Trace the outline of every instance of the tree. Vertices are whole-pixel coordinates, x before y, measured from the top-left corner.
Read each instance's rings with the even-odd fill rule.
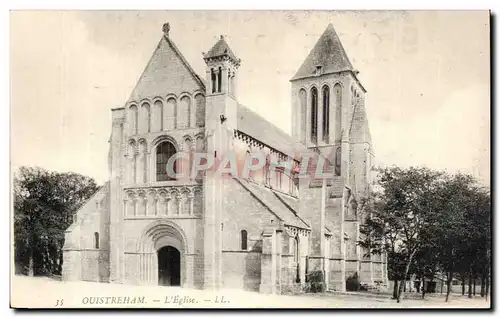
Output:
[[[14,178],[14,236],[15,260],[17,271],[25,274],[34,275],[61,274],[62,266],[62,249],[64,242],[64,232],[72,222],[74,213],[97,191],[98,187],[93,179],[74,173],[64,173],[52,172],[39,168],[21,167]]]
[[[436,276],[438,268],[437,256],[439,252],[439,248],[432,243],[431,237],[427,237],[429,238],[423,242],[421,248],[417,252],[415,256],[413,273],[420,279],[420,284],[421,288],[422,298],[425,298],[426,291],[426,287],[425,282],[427,281],[431,283],[433,282]],[[426,236],[422,235],[421,238]]]
[[[434,228],[438,243],[441,248],[439,255],[439,262],[441,270],[447,275],[447,287],[446,302],[451,292],[452,279],[456,276],[464,281],[467,276],[470,282],[478,276],[485,277],[489,262],[487,258],[491,237],[489,233],[490,215],[489,195],[485,189],[479,187],[477,182],[471,175],[460,173],[447,177],[445,185],[441,190],[441,196],[443,197],[441,213],[436,215],[435,224],[439,225]]]
[[[386,251],[389,257],[397,258],[396,262],[399,266],[394,266],[394,275],[397,285],[397,280],[401,280],[399,286],[395,288],[396,298],[399,303],[402,297],[403,287],[408,278],[415,255],[425,244],[432,215],[438,213],[441,200],[438,189],[443,183],[443,173],[424,168],[413,168],[403,169],[396,167],[378,169],[378,176],[377,185],[370,196],[371,203],[366,205],[371,210],[360,230],[363,238],[357,243],[374,255]],[[400,266],[403,261],[404,266]]]

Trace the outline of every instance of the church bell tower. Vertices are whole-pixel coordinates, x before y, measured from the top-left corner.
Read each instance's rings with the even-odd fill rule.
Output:
[[[203,56],[206,64],[206,113],[205,117],[206,127],[206,150],[208,155],[214,157],[214,168],[206,173],[204,179],[204,203],[205,208],[204,219],[204,289],[218,289],[222,284],[222,233],[223,229],[222,216],[224,209],[224,188],[229,181],[227,176],[222,176],[214,171],[227,154],[232,152],[233,146],[234,131],[237,127],[237,115],[238,103],[236,99],[236,87],[237,71],[241,61],[235,55],[221,34],[217,43]]]

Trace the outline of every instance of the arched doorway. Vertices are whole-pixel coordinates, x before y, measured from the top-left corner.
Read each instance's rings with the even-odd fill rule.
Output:
[[[158,285],[163,286],[181,286],[181,256],[179,250],[172,246],[164,246],[158,250],[157,254],[158,258]]]
[[[171,220],[158,220],[152,222],[146,226],[137,246],[137,251],[139,255],[138,274],[139,280],[141,284],[149,285],[170,286],[191,286],[193,282],[193,269],[187,265],[186,257],[192,257],[189,252],[186,237],[182,228]]]

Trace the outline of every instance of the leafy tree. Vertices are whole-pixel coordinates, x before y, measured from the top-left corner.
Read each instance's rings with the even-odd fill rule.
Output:
[[[443,182],[443,173],[424,168],[413,168],[403,169],[396,167],[378,169],[378,181],[371,197],[372,203],[368,205],[371,209],[369,216],[360,228],[360,232],[364,235],[358,243],[372,254],[378,254],[385,251],[392,260],[389,265],[393,264],[393,274],[396,286],[400,279],[402,281],[394,291],[398,303],[402,297],[403,287],[410,273],[410,269],[416,253],[425,245],[427,229],[432,215],[438,213],[440,199],[438,190]]]
[[[64,232],[72,222],[74,213],[97,191],[98,187],[93,179],[74,173],[64,173],[52,172],[39,168],[21,167],[14,178],[14,240],[16,271],[26,274],[35,275],[61,274],[62,264],[62,249],[64,242]]]
[[[425,281],[432,283],[438,271],[438,263],[437,256],[439,252],[439,247],[433,244],[430,238],[424,241],[423,245],[415,255],[414,266],[412,273],[416,275],[420,280],[420,284],[421,288],[422,298],[425,298],[426,288]]]
[[[489,194],[483,189],[478,186],[477,182],[472,176],[467,174],[458,173],[453,176],[449,176],[442,190],[443,202],[442,211],[434,221],[440,225],[435,227],[437,241],[440,247],[439,260],[440,268],[447,276],[447,287],[446,302],[451,292],[452,278],[457,277],[463,280],[468,276],[470,285],[471,278],[475,280],[477,276],[486,277],[486,272],[489,267],[488,252],[490,248],[490,241],[491,237],[489,231],[490,217]]]
[[[378,187],[374,188],[370,204],[365,205],[370,208],[369,216],[362,225],[360,229],[363,235],[359,243],[363,248],[373,254],[388,253],[389,278],[395,281],[393,297],[400,301],[404,283],[413,273],[422,280],[422,297],[425,297],[425,282],[445,273],[447,285],[446,301],[448,301],[454,276],[462,280],[462,294],[465,294],[465,280],[469,278],[469,297],[471,297],[471,289],[477,278],[481,280],[481,296],[487,296],[488,292],[491,263],[491,198],[488,190],[479,186],[477,181],[471,175],[459,173],[453,175],[422,168],[414,168],[402,169],[393,167],[379,170]]]

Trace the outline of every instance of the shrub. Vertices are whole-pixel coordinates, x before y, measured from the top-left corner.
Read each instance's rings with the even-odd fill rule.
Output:
[[[320,293],[325,292],[326,288],[326,286],[324,282],[324,275],[323,271],[318,270],[320,271],[313,271],[306,274],[306,279],[309,291],[310,292],[316,293]]]
[[[360,283],[357,271],[355,274],[351,276],[346,279],[346,290],[349,291],[359,291],[361,286]]]

